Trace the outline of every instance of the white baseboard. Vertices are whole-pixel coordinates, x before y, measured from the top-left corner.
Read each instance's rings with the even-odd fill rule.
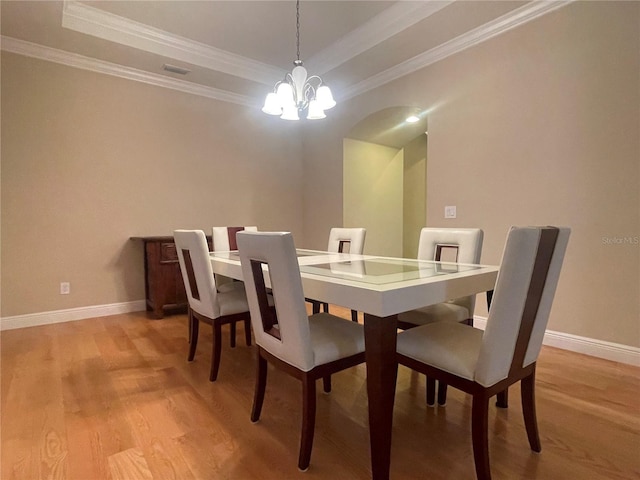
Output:
[[[636,366],[640,366],[640,348],[636,347],[579,336],[555,331],[547,330],[544,337],[543,344],[554,347],[617,362]],[[485,329],[487,318],[483,317],[474,316],[474,327],[481,329]]]
[[[70,309],[0,318],[0,330],[6,330],[66,322],[146,310],[146,300],[139,300],[130,302],[74,308]],[[587,355],[636,366],[640,366],[640,348],[559,332],[547,330],[542,344]],[[486,327],[486,317],[474,316],[474,326],[481,329]]]
[[[119,314],[146,310],[146,300],[139,300],[137,301],[127,302],[112,304],[92,306],[38,313],[4,317],[0,318],[0,330],[6,330],[66,322]]]

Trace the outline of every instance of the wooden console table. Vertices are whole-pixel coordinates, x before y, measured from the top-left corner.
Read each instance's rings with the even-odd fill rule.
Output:
[[[163,318],[165,312],[186,312],[188,304],[187,298],[178,260],[176,248],[173,236],[151,236],[147,237],[131,237],[131,240],[142,241],[144,245],[145,291],[147,309],[154,318]],[[207,236],[208,242],[211,251],[211,236]]]

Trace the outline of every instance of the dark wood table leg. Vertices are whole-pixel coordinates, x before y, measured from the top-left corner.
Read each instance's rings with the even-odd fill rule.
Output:
[[[373,480],[388,480],[390,467],[391,440],[393,411],[397,374],[396,348],[397,332],[397,316],[382,318],[364,313],[364,320],[367,378],[371,460]]]

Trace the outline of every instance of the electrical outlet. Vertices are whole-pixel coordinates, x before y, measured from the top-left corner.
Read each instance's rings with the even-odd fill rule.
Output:
[[[444,218],[447,219],[452,219],[456,218],[457,214],[456,210],[456,206],[445,206],[444,213]]]
[[[61,282],[60,285],[60,294],[63,295],[70,294],[70,283],[68,282]]]

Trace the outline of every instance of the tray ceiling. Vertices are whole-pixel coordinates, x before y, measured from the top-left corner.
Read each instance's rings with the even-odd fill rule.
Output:
[[[87,2],[65,1],[4,1],[0,2],[2,50],[158,85],[235,103],[258,106],[276,81],[289,71],[295,58],[295,2],[289,1],[111,1]],[[311,74],[320,74],[339,100],[355,96],[449,56],[560,7],[570,2],[506,1],[360,1],[302,1],[300,9],[301,58]],[[190,70],[185,76],[163,70],[164,63]]]

